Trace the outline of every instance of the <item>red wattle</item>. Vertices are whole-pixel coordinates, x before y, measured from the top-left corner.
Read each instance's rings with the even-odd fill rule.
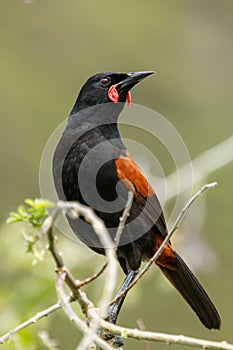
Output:
[[[127,93],[127,97],[126,97],[128,105],[132,104],[131,103],[131,95],[130,91]]]
[[[116,88],[118,84],[114,84],[116,85],[112,85],[109,89],[108,92],[108,96],[111,101],[115,103],[118,103],[119,99],[119,95],[117,90]],[[132,104],[131,103],[131,94],[132,93],[128,92],[126,98],[128,105]]]
[[[108,92],[108,96],[111,101],[115,103],[117,103],[119,99],[119,95],[117,90],[116,88],[117,84],[114,84],[116,85],[112,85],[109,89]]]

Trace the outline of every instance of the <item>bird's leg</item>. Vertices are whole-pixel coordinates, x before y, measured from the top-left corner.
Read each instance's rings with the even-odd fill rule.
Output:
[[[121,308],[123,303],[126,296],[126,294],[120,298],[113,304],[108,308],[108,316],[107,318],[110,323],[115,324]],[[134,279],[137,274],[138,274],[138,270],[136,271],[130,270],[132,271],[129,271],[123,282],[121,286],[117,292],[114,299],[118,297],[130,284]]]
[[[107,313],[108,314],[107,319],[110,323],[115,324],[126,295],[125,293],[125,295],[118,299],[115,303],[110,306],[109,307]],[[118,348],[124,345],[124,340],[119,336],[115,336],[109,333],[104,333],[106,334],[102,334],[103,338],[109,342],[113,348]],[[118,297],[130,284],[138,273],[138,269],[137,271],[131,271],[133,270],[129,271],[123,282],[121,286],[117,292],[114,299]]]

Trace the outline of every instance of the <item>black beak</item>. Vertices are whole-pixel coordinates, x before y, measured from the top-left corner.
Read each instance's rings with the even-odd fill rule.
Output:
[[[135,85],[147,77],[155,73],[154,71],[144,71],[140,72],[136,72],[128,73],[127,75],[128,77],[119,83],[118,82],[117,87],[118,91],[124,91],[122,90],[128,91]]]

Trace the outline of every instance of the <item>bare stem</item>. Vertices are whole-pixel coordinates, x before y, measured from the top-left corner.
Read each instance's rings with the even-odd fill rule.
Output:
[[[114,334],[139,340],[145,340],[162,343],[166,343],[168,345],[175,344],[180,345],[184,345],[188,346],[208,350],[206,349],[225,350],[233,350],[233,345],[228,343],[224,341],[219,342],[211,341],[178,335],[173,335],[161,333],[140,330],[136,329],[132,329],[118,326],[105,322],[107,321],[102,321],[101,326],[106,330]]]
[[[126,205],[122,215],[120,218],[120,220],[116,234],[115,238],[114,239],[115,247],[118,247],[123,230],[125,226],[126,221],[129,216],[133,201],[133,192],[129,191],[128,193],[128,197]]]
[[[113,325],[103,320],[101,322],[101,327],[112,334],[124,336],[125,338],[127,337],[138,340],[144,340],[161,343],[165,343],[168,345],[174,344],[179,345],[184,345],[188,346],[208,350],[206,349],[217,350],[233,350],[233,344],[230,344],[224,341],[216,342],[200,339],[178,335],[167,334],[127,328]],[[65,294],[63,286],[64,280],[64,274],[63,277],[59,276],[57,278],[62,280],[56,282],[58,285],[59,295],[61,298],[59,303],[55,304],[40,312],[35,315],[0,338],[0,345],[7,341],[10,337],[26,327],[37,322],[39,320],[44,317],[46,317],[63,306],[65,305],[65,311],[68,307],[69,318],[81,331],[85,331],[87,327],[86,323],[79,319],[73,310],[70,312],[69,298]],[[106,342],[101,339],[97,340],[101,342],[102,349],[113,349],[107,344],[108,347],[104,347]],[[85,293],[82,292],[83,303],[86,304],[87,300],[86,299]],[[91,307],[90,307],[88,312],[91,313],[96,309]],[[63,303],[61,306],[61,299]],[[60,273],[63,274],[62,270]],[[91,316],[89,313],[89,317]],[[78,324],[74,323],[77,322]]]
[[[25,328],[32,324],[34,324],[42,318],[47,316],[61,308],[61,304],[59,303],[57,303],[37,313],[32,317],[27,320],[16,327],[1,337],[0,338],[0,344],[2,344],[8,340],[12,336],[20,331]]]
[[[211,183],[205,184],[202,188],[193,195],[182,210],[181,211],[170,233],[173,234],[178,228],[181,222],[182,222],[188,211],[188,210],[193,203],[207,190],[215,188],[218,184],[217,182],[213,182]]]
[[[88,284],[96,279],[103,273],[106,268],[108,264],[106,262],[101,268],[101,269],[94,274],[92,276],[85,279],[81,281],[76,281],[78,289],[79,288],[80,288],[85,285]]]
[[[84,334],[88,334],[90,330],[84,321],[80,319],[77,315],[73,310],[69,302],[69,299],[66,294],[64,290],[64,282],[66,278],[65,273],[62,269],[59,269],[56,274],[56,280],[55,278],[56,286],[56,290],[61,304],[64,311],[71,322]],[[91,301],[88,300],[85,293],[79,290],[79,296],[78,300],[81,305],[83,310],[85,305],[85,313],[90,320],[94,318],[99,318],[98,314]],[[113,350],[113,348],[96,334],[93,334],[93,340],[104,350]],[[79,343],[78,349],[80,347]]]

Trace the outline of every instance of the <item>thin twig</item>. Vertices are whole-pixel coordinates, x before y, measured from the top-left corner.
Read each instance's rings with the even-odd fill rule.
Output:
[[[138,319],[137,322],[139,329],[139,330],[144,331],[146,330],[146,328],[143,321],[141,320],[143,319]],[[151,345],[148,341],[144,341],[144,350],[151,350]]]
[[[166,245],[170,240],[172,236],[184,218],[187,213],[188,210],[195,200],[203,194],[206,190],[214,188],[217,184],[217,182],[213,182],[213,183],[206,184],[198,191],[193,195],[182,210],[175,223],[169,234],[164,238],[163,242],[160,246],[159,248],[152,257],[146,264],[135,278],[126,289],[113,300],[111,301],[110,305],[114,304],[114,303],[128,292],[142,277],[148,270],[152,264],[156,261],[161,254]]]
[[[57,340],[53,339],[51,339],[49,334],[48,332],[44,330],[40,330],[39,332],[38,330],[38,336],[41,342],[46,348],[46,349],[53,350],[58,350],[58,344],[59,344]]]
[[[96,279],[103,273],[106,268],[108,264],[107,261],[101,268],[101,269],[94,274],[92,276],[85,279],[81,281],[77,281],[76,279],[77,287],[80,288],[84,286],[84,285],[88,284]]]
[[[50,251],[55,261],[57,268],[64,266],[64,261],[63,263],[62,255],[57,249],[56,243],[57,239],[53,234],[53,226],[51,226],[48,231],[47,233],[48,241],[49,242],[48,245],[47,249]]]
[[[183,220],[187,213],[190,207],[195,201],[198,197],[199,197],[207,190],[215,188],[218,184],[217,182],[214,182],[206,184],[203,187],[192,196],[185,206],[181,211],[172,229],[171,230],[170,234],[173,234],[178,228],[180,224]]]
[[[78,290],[78,285],[70,272],[64,265],[63,259],[62,258],[62,254],[58,251],[56,243],[57,243],[57,238],[53,233],[54,223],[60,209],[56,209],[53,214],[47,217],[43,225],[41,230],[41,234],[43,234],[47,233],[48,240],[48,244],[47,248],[50,252],[55,262],[57,270],[58,269],[62,269],[67,272],[66,273],[65,275],[67,284],[71,290],[74,298],[76,299],[78,296],[77,292]]]
[[[116,235],[114,239],[115,247],[118,247],[123,230],[125,226],[126,221],[129,216],[133,201],[133,192],[131,191],[128,192],[128,197],[127,202],[124,209],[122,216],[120,218],[119,224],[117,230]]]
[[[32,317],[27,320],[16,327],[1,337],[0,338],[0,344],[2,344],[8,340],[12,336],[18,332],[32,324],[34,324],[39,320],[44,317],[48,317],[47,316],[61,308],[61,304],[59,303],[57,303],[37,313]]]

